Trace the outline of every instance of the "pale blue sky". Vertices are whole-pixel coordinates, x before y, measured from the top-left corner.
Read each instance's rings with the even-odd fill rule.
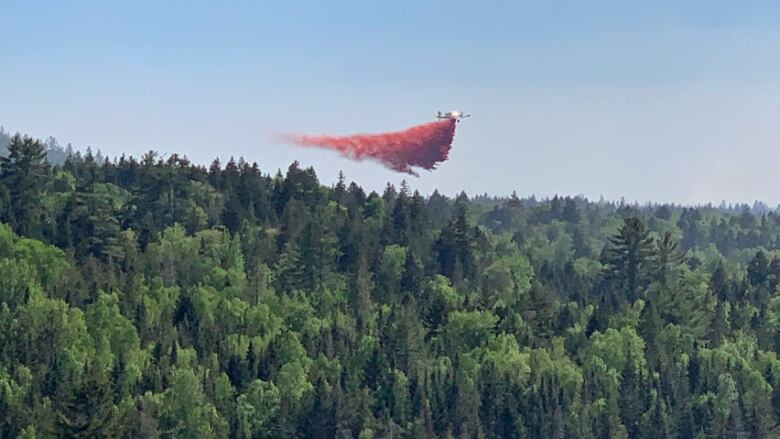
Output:
[[[523,195],[583,194],[592,198],[689,202],[750,201],[780,202],[780,123],[780,3],[717,1],[480,2],[476,1],[182,2],[77,2],[42,1],[0,2],[0,126],[42,137],[51,135],[80,147],[92,146],[110,155],[139,154],[149,149],[181,153],[206,165],[215,157],[243,156],[271,173],[297,159],[316,168],[323,183],[333,182],[339,170],[368,189],[381,189],[387,181],[397,183],[405,178],[423,192],[509,194],[514,190]],[[400,129],[430,120],[438,110],[461,109],[474,115],[459,126],[450,161],[417,179],[393,172],[371,162],[354,163],[333,153],[276,144],[272,135],[287,132],[346,134]]]

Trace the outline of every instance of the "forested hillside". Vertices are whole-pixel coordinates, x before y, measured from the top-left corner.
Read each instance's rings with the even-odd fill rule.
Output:
[[[0,427],[0,437],[313,437],[459,437],[651,438],[674,437],[771,437],[779,434],[780,410],[780,215],[760,210],[662,205],[639,206],[556,197],[550,200],[423,196],[402,185],[377,194],[342,180],[332,187],[321,186],[314,171],[292,164],[283,176],[240,160],[203,167],[174,154],[164,160],[154,155],[97,162],[91,154],[71,156],[61,167],[47,163],[41,143],[16,136],[0,163]]]

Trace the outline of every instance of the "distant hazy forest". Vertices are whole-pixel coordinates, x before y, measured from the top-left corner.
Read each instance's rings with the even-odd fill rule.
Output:
[[[46,162],[43,143],[14,136],[0,164],[0,437],[55,437],[464,438],[777,437],[780,433],[780,215],[764,206],[713,206],[635,205],[562,197],[553,199],[423,196],[402,185],[371,194],[343,179],[331,187],[321,185],[314,171],[293,163],[283,175],[237,159],[202,167],[180,156],[107,159],[76,153],[60,161]]]
[[[59,144],[56,138],[50,136],[42,143],[46,160],[53,164],[61,165],[69,155],[75,154],[72,144],[68,144],[64,147]],[[8,154],[8,146],[11,142],[12,134],[6,131],[3,126],[0,126],[0,157]],[[99,150],[95,157],[98,158],[102,158]]]

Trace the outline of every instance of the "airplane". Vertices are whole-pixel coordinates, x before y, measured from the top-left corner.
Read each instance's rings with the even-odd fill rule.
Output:
[[[460,122],[462,118],[470,117],[470,114],[465,114],[460,111],[452,111],[443,113],[439,111],[437,114],[437,119],[449,119],[457,121],[455,122]]]

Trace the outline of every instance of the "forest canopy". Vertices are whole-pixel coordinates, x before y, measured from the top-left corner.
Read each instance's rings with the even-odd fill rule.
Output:
[[[285,173],[270,174],[241,159],[200,166],[179,155],[107,158],[70,152],[61,163],[47,161],[43,142],[14,135],[0,166],[0,437],[411,437],[765,437],[780,434],[780,293],[780,215],[762,206],[689,206],[592,202],[580,197],[529,198],[422,195],[403,185],[375,193],[340,178],[332,187],[321,184],[314,170],[292,163]]]

